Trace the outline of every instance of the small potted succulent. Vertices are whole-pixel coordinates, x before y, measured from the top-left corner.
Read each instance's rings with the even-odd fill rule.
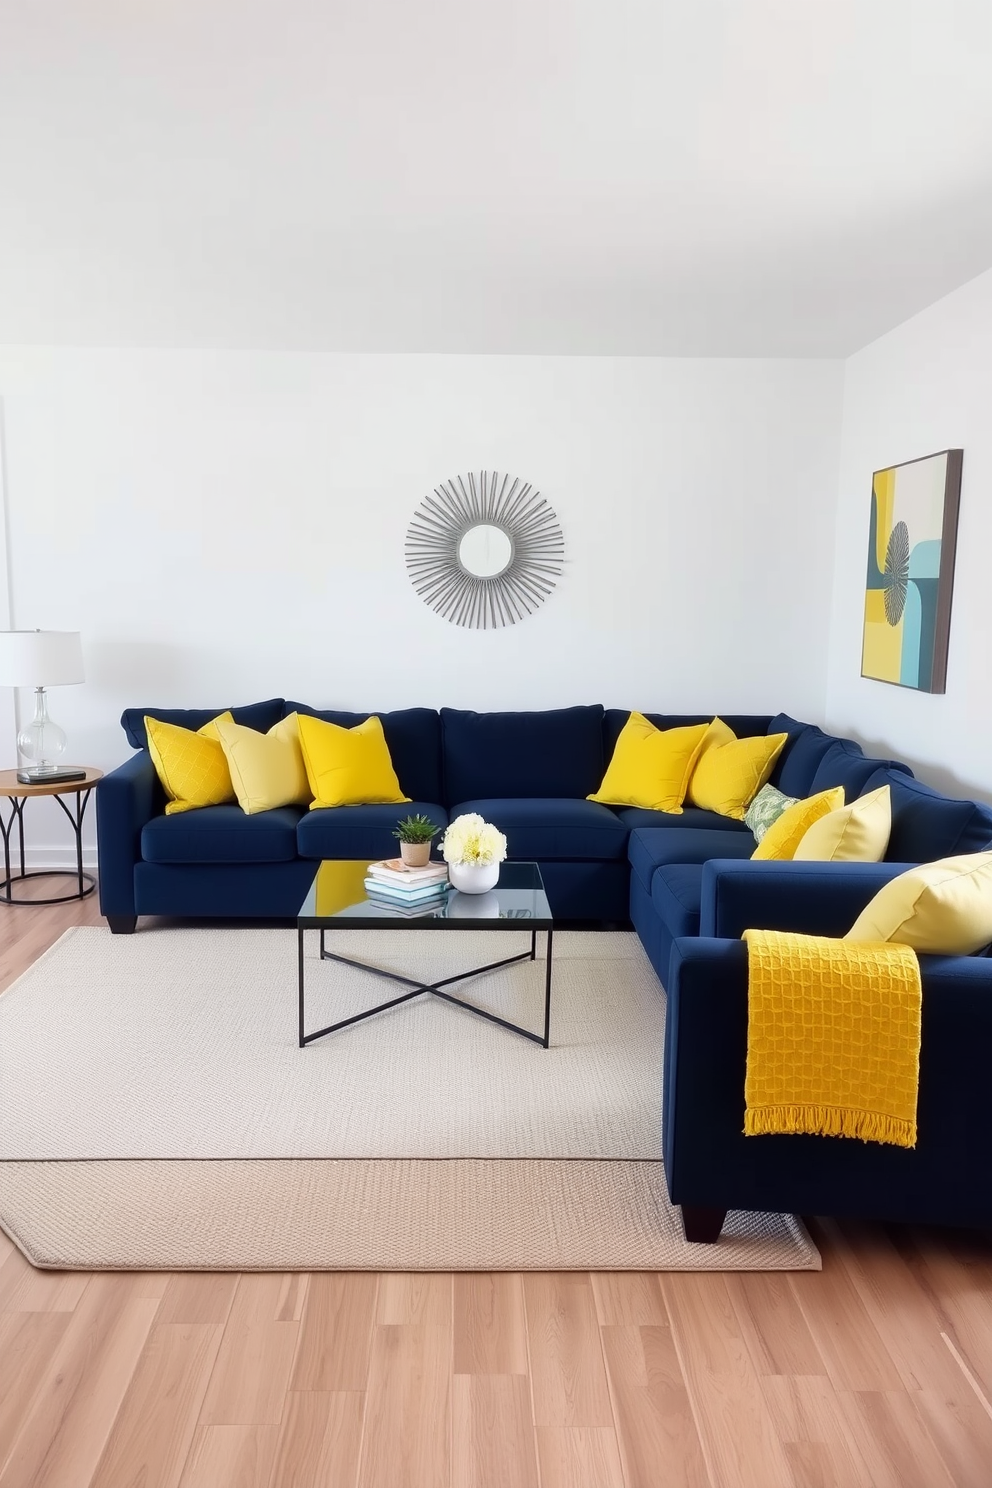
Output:
[[[422,867],[427,865],[430,859],[431,843],[440,830],[425,814],[417,813],[399,821],[392,834],[400,843],[400,855],[403,863],[410,867]]]

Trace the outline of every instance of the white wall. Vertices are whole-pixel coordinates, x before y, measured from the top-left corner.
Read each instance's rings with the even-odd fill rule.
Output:
[[[130,705],[227,705],[277,694],[322,705],[383,709],[413,704],[532,709],[581,702],[676,710],[778,710],[821,718],[826,665],[841,382],[839,362],[61,351],[1,353],[14,625],[81,629],[87,664],[87,684],[52,694],[52,713],[69,731],[72,758],[110,768],[129,753],[117,718]],[[481,467],[508,470],[535,483],[557,511],[565,536],[568,565],[559,588],[539,612],[513,628],[489,633],[459,629],[428,610],[407,581],[403,552],[406,526],[421,497],[443,478]],[[40,847],[47,852],[66,835],[49,812]],[[2,764],[13,764],[12,741],[4,731]]]
[[[992,270],[931,307],[849,359],[846,365],[834,593],[826,712],[828,727],[911,763],[923,780],[953,792],[992,798],[992,581]],[[963,447],[963,473],[946,694],[930,695],[860,678],[862,625],[872,471],[949,447]]]

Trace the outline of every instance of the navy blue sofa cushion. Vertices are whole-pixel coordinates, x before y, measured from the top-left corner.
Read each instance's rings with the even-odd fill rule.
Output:
[[[667,864],[657,869],[652,880],[651,891],[652,902],[673,941],[680,937],[696,937],[699,932],[702,891],[702,864]]]
[[[658,828],[668,830],[691,829],[705,829],[709,831],[735,831],[746,834],[754,846],[750,831],[745,823],[702,808],[686,806],[680,814],[670,813],[639,807],[617,807],[611,808],[629,830]]]
[[[923,863],[950,856],[985,851],[992,847],[992,807],[972,801],[948,798],[917,779],[883,768],[871,776],[866,784],[866,790],[872,790],[889,783],[891,793],[892,825],[886,861],[902,863]]]
[[[683,831],[675,829],[640,829],[632,832],[628,846],[628,856],[632,869],[649,893],[655,872],[660,866],[701,864],[711,858],[726,859],[749,859],[756,846],[751,832],[701,833],[690,829]]]
[[[141,831],[141,856],[144,861],[162,864],[234,864],[291,862],[297,858],[297,824],[301,815],[300,807],[285,807],[247,816],[239,805],[218,805],[171,815],[159,815],[146,822]]]
[[[738,738],[759,736],[769,732],[770,716],[764,715],[703,714],[678,715],[644,712],[643,716],[661,730],[712,722],[713,717],[718,716],[730,727]],[[604,716],[604,768],[611,760],[619,735],[630,716],[630,709],[606,709]]]
[[[584,798],[598,789],[604,774],[602,705],[530,712],[477,712],[443,708],[440,713],[442,737],[445,802],[451,803],[485,799],[548,798]]]
[[[129,742],[134,749],[147,749],[147,735],[143,717],[149,715],[160,721],[195,731],[223,712],[230,711],[236,723],[265,733],[284,717],[283,699],[271,699],[262,702],[231,708],[227,707],[183,709],[147,707],[126,709],[122,714],[121,722]]]
[[[816,769],[807,794],[811,795],[840,785],[844,786],[846,802],[850,803],[865,793],[868,781],[878,770],[890,770],[913,777],[909,767],[897,761],[890,761],[866,757],[856,742],[846,739],[834,739]]]
[[[339,858],[372,860],[398,856],[398,842],[391,834],[399,820],[409,814],[423,813],[443,831],[448,822],[448,815],[443,806],[436,802],[413,800],[407,804],[380,804],[324,808],[304,812],[296,832],[296,842],[299,856],[310,859]]]
[[[463,814],[476,812],[506,835],[509,858],[537,861],[556,860],[623,861],[626,857],[628,830],[608,807],[590,801],[565,798],[538,798],[525,797],[469,800],[451,808],[451,820]]]
[[[411,708],[378,713],[392,762],[404,794],[414,800],[437,802],[443,800],[440,752],[440,720],[436,710],[425,708]],[[354,728],[372,716],[373,712],[351,712],[339,710],[320,710],[304,704],[287,701],[284,705],[284,717],[296,711],[345,728]]]
[[[788,733],[789,737],[776,762],[770,781],[784,794],[802,799],[810,795],[812,783],[817,767],[836,739],[816,726],[802,723],[783,713],[773,718],[768,727],[768,734]]]

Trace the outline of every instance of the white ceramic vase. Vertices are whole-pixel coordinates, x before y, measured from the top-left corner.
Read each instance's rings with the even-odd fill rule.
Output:
[[[449,863],[448,868],[449,881],[454,888],[465,894],[483,894],[494,888],[498,881],[500,866],[497,861],[490,864],[463,864]]]

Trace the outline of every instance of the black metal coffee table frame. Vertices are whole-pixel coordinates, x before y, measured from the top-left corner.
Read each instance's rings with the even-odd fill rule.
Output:
[[[520,961],[536,959],[537,929],[531,930],[531,950],[459,973],[432,983],[427,983],[325,950],[325,930],[320,930],[320,959],[334,961],[363,970],[371,974],[413,989],[355,1015],[309,1033],[305,1033],[305,990],[304,929],[298,931],[299,945],[299,1043],[301,1048],[319,1038],[354,1024],[425,993],[432,993],[485,1019],[535,1042],[545,1048],[549,1048],[552,974],[552,930],[547,929],[547,951],[545,985],[545,1010],[543,1034],[532,1032],[441,989],[452,984]]]
[[[529,923],[513,918],[433,918],[399,919],[369,915],[351,918],[341,915],[319,916],[300,913],[298,927],[299,1047],[304,1047],[318,1039],[360,1022],[421,995],[432,994],[523,1037],[547,1049],[550,1044],[550,1024],[553,954],[553,928],[550,913]],[[531,943],[529,950],[431,982],[424,981],[344,956],[326,949],[325,936],[327,930],[394,928],[399,926],[410,929],[459,930],[530,929]],[[400,995],[314,1031],[306,1032],[305,1001],[306,982],[305,933],[313,928],[319,931],[320,959],[355,967],[372,975],[408,988]],[[524,1028],[444,990],[454,984],[518,962],[536,960],[538,930],[547,934],[543,1033]],[[536,864],[508,864],[505,875],[509,881],[515,877],[513,870],[533,869],[543,898],[543,887]]]

